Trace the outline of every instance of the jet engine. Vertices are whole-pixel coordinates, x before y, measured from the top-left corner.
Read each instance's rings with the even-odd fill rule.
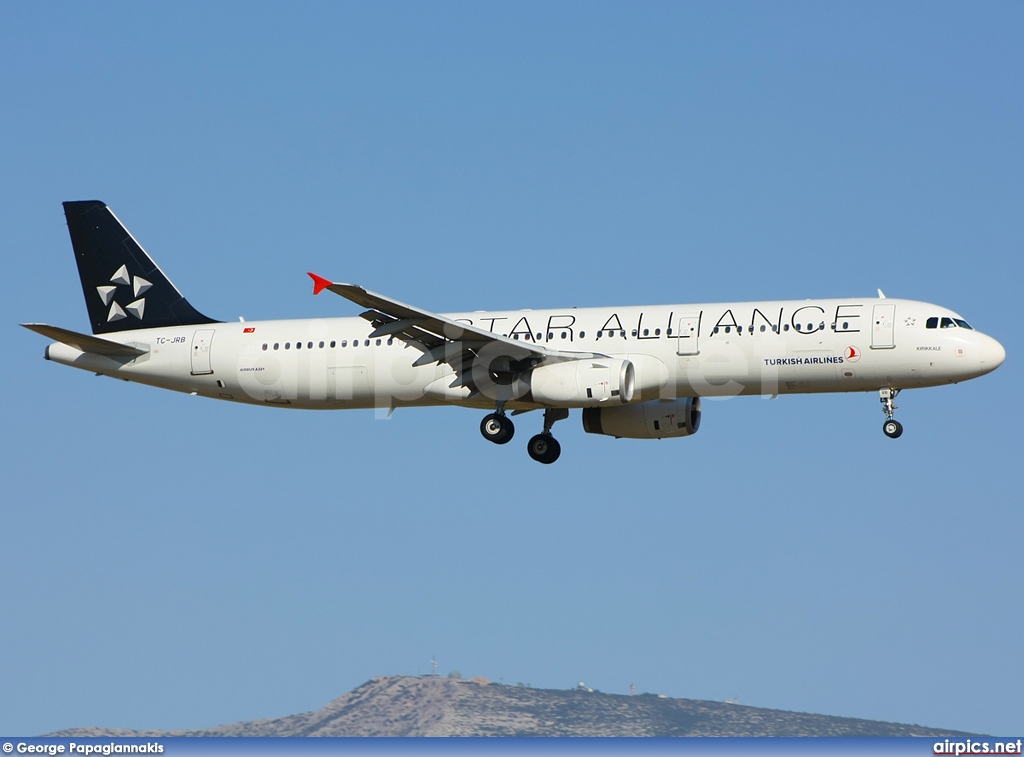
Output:
[[[701,403],[699,396],[673,399],[657,399],[624,406],[613,407],[585,408],[583,412],[583,426],[587,433],[610,435],[619,438],[632,438],[641,439],[683,437],[696,433],[700,425]]]
[[[588,407],[606,403],[628,403],[633,399],[635,380],[635,369],[630,361],[616,358],[593,358],[547,364],[536,367],[516,379],[515,395],[531,399],[535,402],[566,407]]]

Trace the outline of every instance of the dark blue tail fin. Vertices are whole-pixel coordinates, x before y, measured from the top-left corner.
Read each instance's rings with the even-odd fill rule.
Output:
[[[105,204],[99,201],[76,201],[63,204],[93,332],[99,334],[144,328],[216,323],[193,308]]]

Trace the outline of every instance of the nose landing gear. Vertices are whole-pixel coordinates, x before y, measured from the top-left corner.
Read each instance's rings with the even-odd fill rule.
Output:
[[[883,411],[886,415],[887,420],[883,423],[883,433],[890,438],[894,439],[900,437],[903,432],[903,427],[901,423],[893,419],[894,411],[898,408],[894,403],[895,398],[899,394],[900,389],[887,387],[880,390],[880,401],[883,406]]]

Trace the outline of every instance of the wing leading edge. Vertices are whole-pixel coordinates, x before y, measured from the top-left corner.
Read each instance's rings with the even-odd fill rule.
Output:
[[[423,353],[412,365],[419,366],[435,363],[447,363],[458,375],[453,385],[471,386],[470,372],[476,358],[486,358],[491,371],[518,373],[541,364],[580,360],[604,356],[589,352],[570,352],[553,350],[539,344],[516,340],[499,334],[403,303],[352,284],[336,283],[310,272],[316,295],[326,289],[367,309],[361,316],[375,327],[369,338],[395,337]]]

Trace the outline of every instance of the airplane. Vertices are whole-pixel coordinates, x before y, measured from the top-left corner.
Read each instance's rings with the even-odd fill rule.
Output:
[[[451,405],[487,410],[479,427],[484,438],[498,445],[510,442],[516,429],[509,415],[543,410],[542,430],[527,442],[529,457],[548,465],[559,458],[561,447],[552,434],[553,424],[580,408],[585,432],[622,438],[656,439],[691,436],[701,426],[701,397],[877,391],[885,416],[883,434],[898,439],[904,428],[894,417],[896,396],[904,389],[944,385],[979,377],[996,369],[1006,359],[1003,346],[948,309],[923,302],[879,297],[704,304],[516,310],[437,314],[351,284],[337,283],[311,272],[314,296],[328,290],[366,309],[357,317],[231,322],[213,320],[194,309],[103,201],[63,202],[91,325],[92,335],[34,322],[21,325],[55,341],[46,347],[45,359],[98,374],[200,396],[264,406],[306,409],[379,408]]]

